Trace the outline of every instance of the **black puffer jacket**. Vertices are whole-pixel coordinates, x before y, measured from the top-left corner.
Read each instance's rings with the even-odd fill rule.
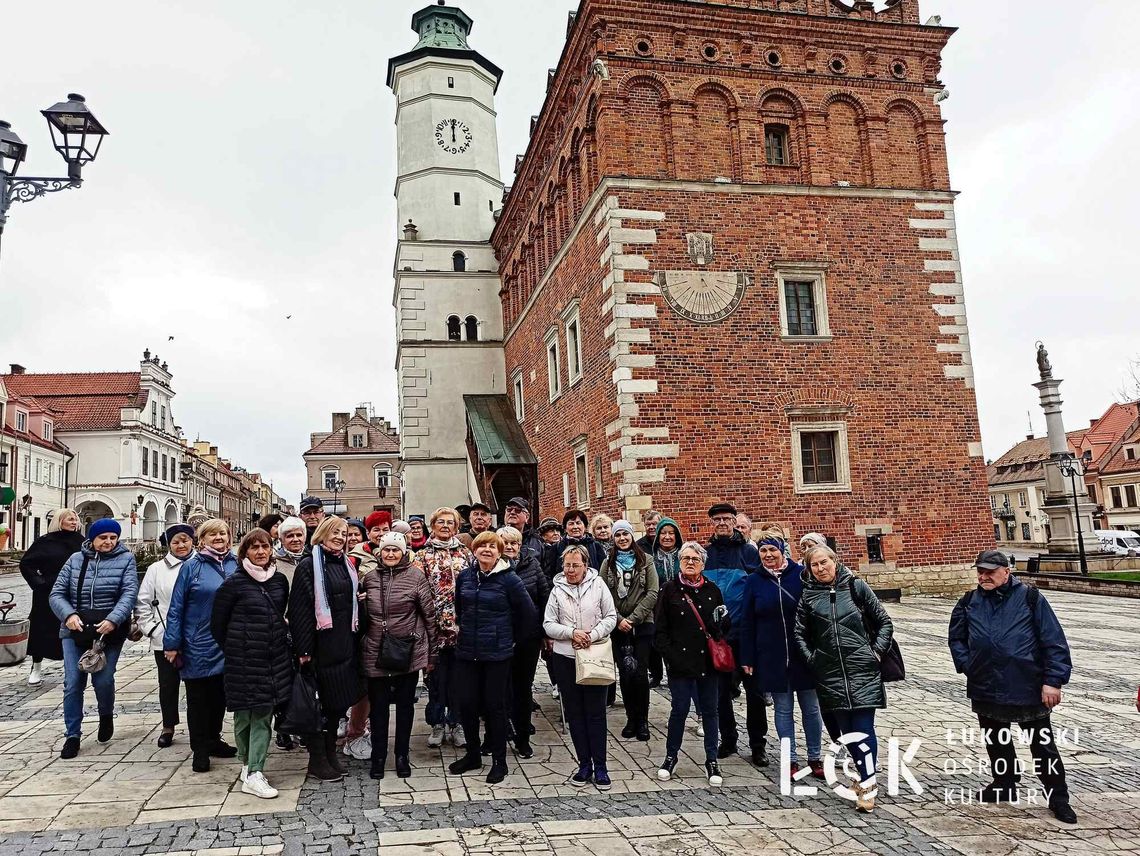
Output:
[[[536,609],[536,619],[532,631],[520,637],[520,640],[538,638],[543,635],[541,621],[551,590],[551,582],[544,573],[539,558],[524,547],[520,553],[519,559],[512,562],[512,569],[521,579]]]
[[[285,704],[289,700],[293,677],[293,662],[284,615],[288,601],[288,584],[283,574],[275,573],[264,584],[254,580],[240,565],[238,570],[222,583],[215,596],[211,618],[211,632],[225,655],[224,678],[227,708],[232,711],[270,708]]]
[[[312,555],[306,556],[297,566],[289,599],[289,620],[294,642],[294,651],[297,656],[310,656],[320,691],[322,708],[327,712],[341,713],[361,698],[365,691],[363,678],[358,668],[358,634],[352,628],[353,603],[356,593],[343,558],[324,551],[325,588],[332,619],[331,629],[317,630],[316,623]]]
[[[723,638],[726,619],[719,624],[713,620],[714,609],[724,604],[723,594],[715,584],[706,579],[699,589],[683,586],[676,577],[661,588],[657,601],[654,620],[656,648],[664,660],[670,675],[680,678],[694,678],[703,677],[714,673],[705,635],[686,600],[686,594],[692,601],[713,638]]]
[[[803,572],[803,590],[797,611],[794,635],[799,651],[815,678],[820,705],[823,710],[849,710],[863,708],[883,708],[887,704],[878,660],[889,646],[893,633],[893,625],[885,610],[867,583],[855,577],[847,567],[838,565],[834,583],[829,585],[818,582],[808,569]],[[865,629],[859,603],[866,612],[871,634]],[[858,603],[852,598],[852,586],[858,599]]]

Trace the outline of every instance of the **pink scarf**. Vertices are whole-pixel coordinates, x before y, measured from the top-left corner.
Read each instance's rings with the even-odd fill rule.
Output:
[[[246,572],[256,581],[260,583],[265,583],[272,577],[275,572],[275,563],[271,561],[267,567],[263,568],[259,567],[254,564],[246,557],[243,561],[243,566]]]
[[[694,589],[698,589],[702,587],[706,580],[703,574],[698,578],[696,582],[689,582],[682,573],[677,578],[682,585]]]

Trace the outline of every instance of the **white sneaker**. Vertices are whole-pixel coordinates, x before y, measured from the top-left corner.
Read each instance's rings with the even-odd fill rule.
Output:
[[[241,782],[245,783],[248,778],[248,765],[243,765],[240,772],[239,777]]]
[[[337,734],[338,739],[344,738],[347,734],[348,726],[348,718],[341,718],[338,723]]]
[[[31,667],[31,669],[27,679],[27,684],[30,686],[36,686],[42,684],[42,663],[34,662]]]
[[[703,720],[698,718],[697,722],[696,731],[696,735],[700,737],[705,736],[705,730],[703,724]]]
[[[444,741],[446,734],[445,726],[438,724],[432,727],[432,731],[427,741],[428,748],[437,748],[441,746]]]
[[[557,685],[553,685],[551,695],[552,699],[556,701],[560,699],[560,691]]]
[[[343,751],[345,755],[358,760],[370,760],[372,751],[372,743],[370,734],[365,734],[360,737],[346,743]]]
[[[243,793],[250,794],[263,799],[270,799],[278,797],[278,790],[272,787],[267,781],[261,772],[255,772],[248,775],[243,784],[241,790]]]
[[[450,738],[453,746],[458,749],[466,749],[467,743],[462,726],[457,725],[450,728]]]

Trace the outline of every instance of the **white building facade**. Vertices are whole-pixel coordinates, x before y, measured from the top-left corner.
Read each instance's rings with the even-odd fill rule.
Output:
[[[405,514],[429,513],[438,506],[469,502],[479,495],[468,458],[464,395],[506,392],[499,270],[489,239],[502,198],[494,98],[502,72],[466,44],[473,21],[457,7],[432,5],[413,15],[412,28],[421,38],[413,50],[390,61],[387,81],[397,98],[397,209],[402,231],[397,249],[394,276],[401,455],[404,463],[402,504]]]

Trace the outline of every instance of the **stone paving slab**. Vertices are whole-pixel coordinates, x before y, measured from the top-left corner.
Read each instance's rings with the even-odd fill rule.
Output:
[[[105,746],[85,737],[79,758],[62,762],[61,667],[51,663],[39,688],[25,685],[26,666],[0,669],[0,856],[31,856],[42,853],[201,854],[349,853],[372,854],[578,854],[582,856],[752,853],[766,851],[791,854],[919,853],[924,854],[1140,853],[1140,718],[1133,702],[1140,673],[1140,634],[1134,602],[1050,592],[1073,647],[1077,672],[1054,719],[1056,726],[1076,729],[1076,743],[1062,749],[1081,822],[1076,828],[1058,824],[1041,804],[1016,806],[946,805],[946,792],[976,788],[987,778],[975,768],[985,749],[961,743],[961,730],[973,724],[961,677],[954,675],[944,640],[951,601],[917,598],[889,606],[908,665],[908,681],[889,687],[890,707],[878,715],[882,765],[890,739],[924,741],[910,767],[925,791],[882,798],[874,815],[861,815],[826,787],[805,798],[780,793],[777,756],[767,769],[756,769],[739,757],[724,761],[725,787],[713,790],[703,779],[701,743],[691,721],[676,779],[666,784],[656,781],[669,705],[667,690],[652,694],[652,740],[646,744],[616,738],[624,722],[620,709],[610,711],[612,792],[602,794],[566,783],[574,764],[557,706],[542,683],[535,690],[544,709],[535,718],[534,759],[508,759],[512,774],[499,786],[486,785],[482,775],[450,776],[445,766],[459,754],[454,748],[428,749],[422,716],[413,735],[413,778],[369,780],[366,763],[344,759],[351,771],[342,783],[306,783],[303,754],[272,752],[265,773],[282,794],[268,802],[240,793],[237,761],[217,761],[206,775],[191,772],[185,732],[179,728],[174,746],[160,750],[154,742],[160,730],[154,662],[144,645],[129,646],[119,661],[116,736]],[[94,696],[89,692],[86,731],[95,731]]]

